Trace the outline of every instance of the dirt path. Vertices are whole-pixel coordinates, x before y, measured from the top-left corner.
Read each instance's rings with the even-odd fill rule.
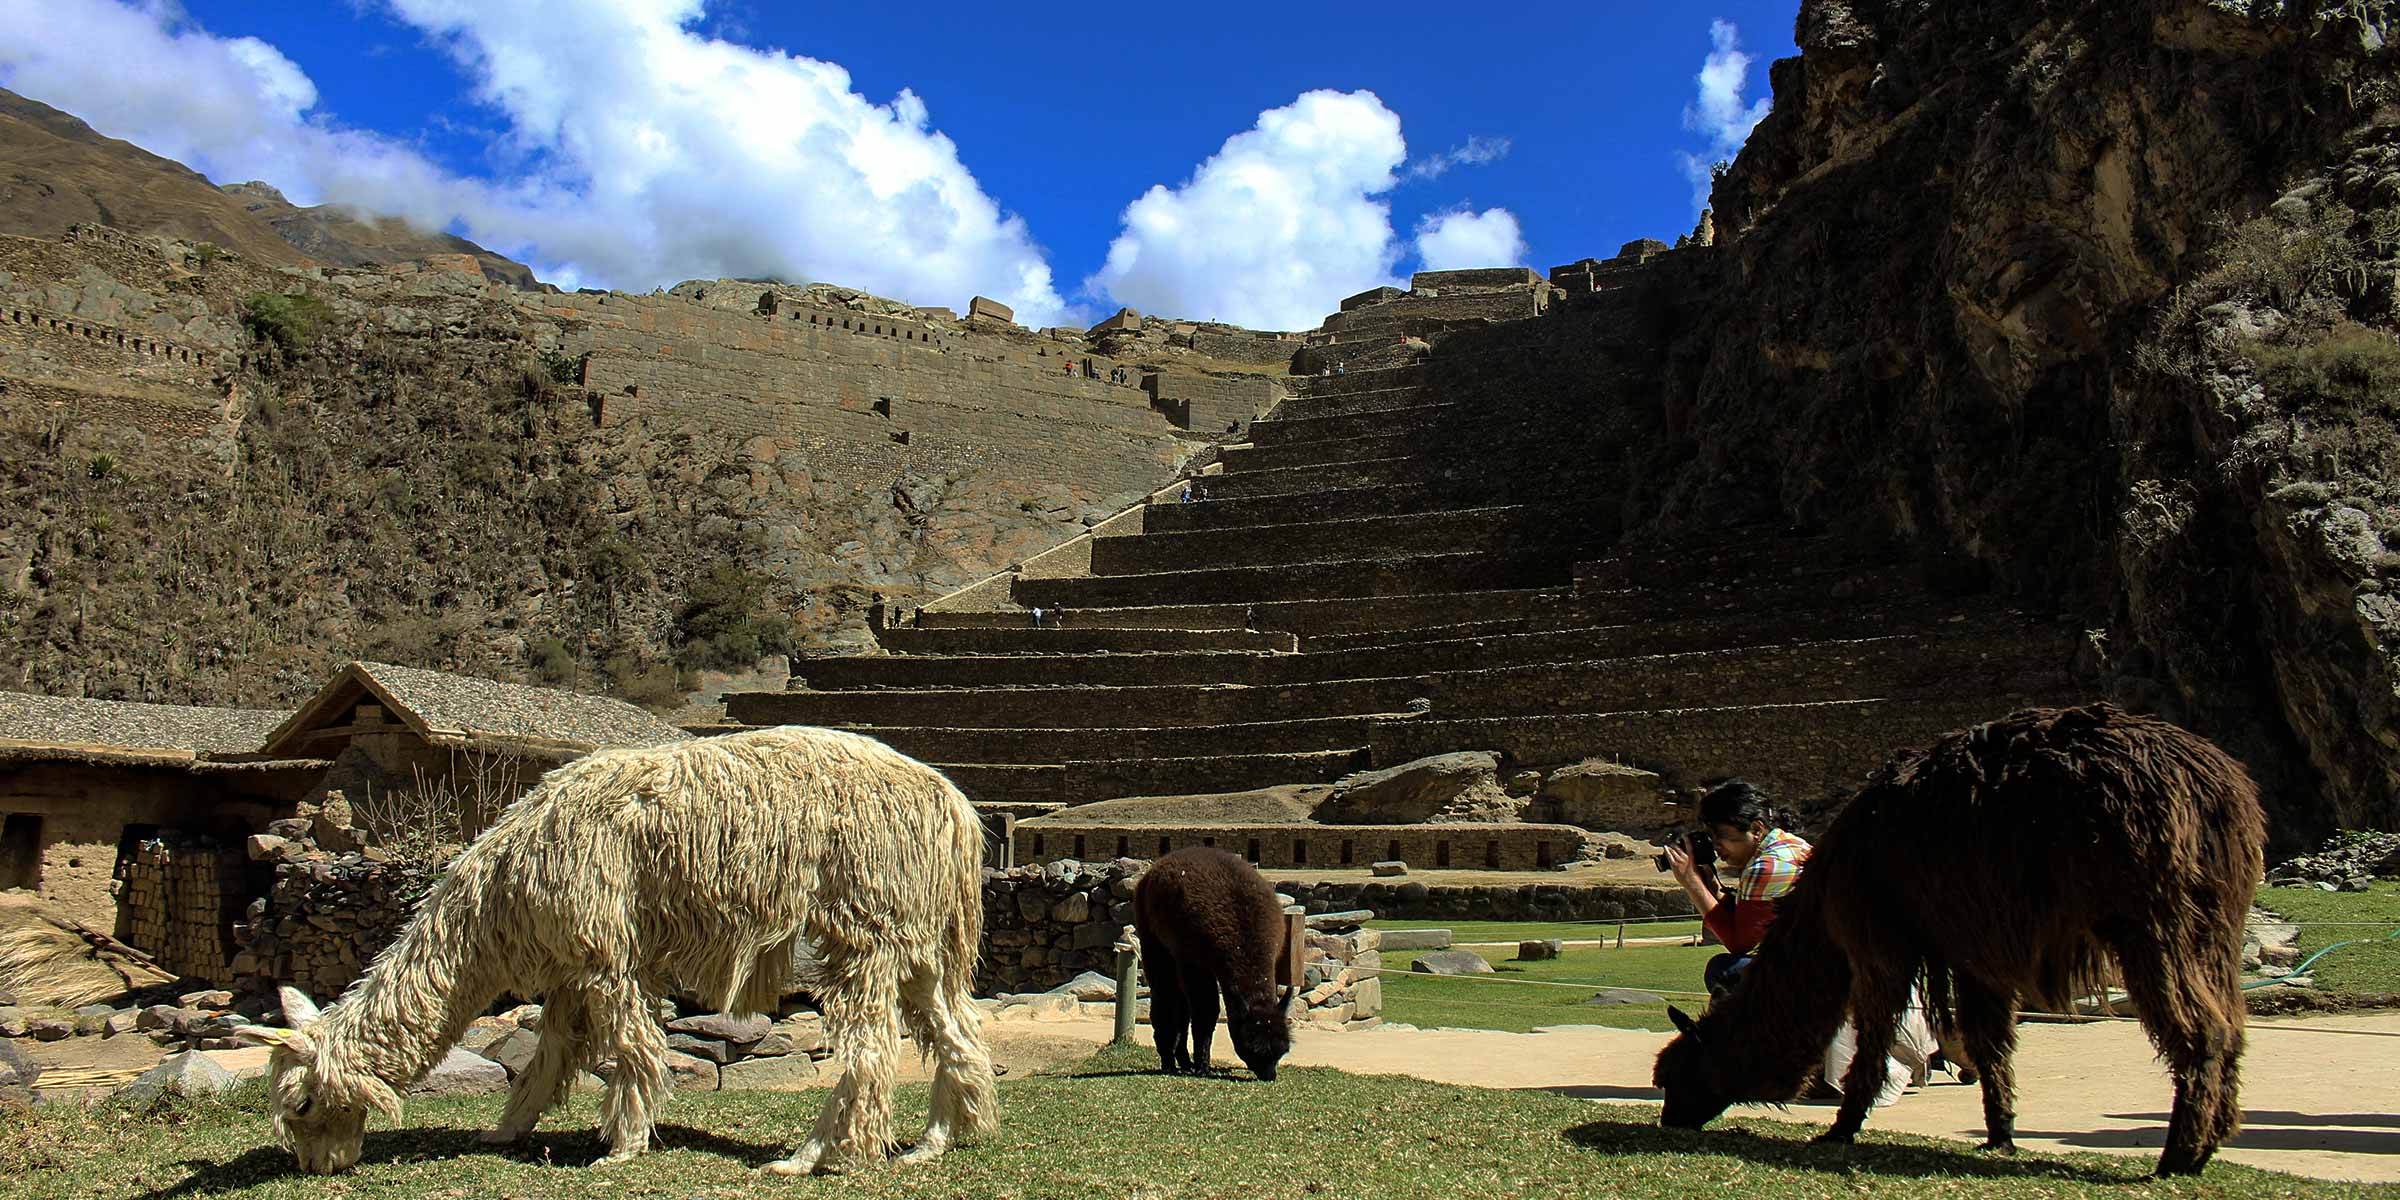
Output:
[[[2219,1155],[2242,1164],[2328,1179],[2400,1182],[2400,1074],[2389,1065],[2400,1052],[2400,1012],[2252,1022],[2243,1080],[2244,1129]],[[1465,1030],[1298,1032],[1290,1062],[1369,1074],[1391,1073],[1479,1087],[1545,1089],[1598,1100],[1655,1102],[1650,1068],[1667,1034],[1575,1026],[1528,1034]],[[2018,1143],[2029,1150],[2085,1150],[2155,1157],[2165,1130],[2172,1086],[2139,1029],[2128,1022],[2082,1025],[2023,1025],[2018,1055]],[[1979,1142],[1983,1139],[1980,1088],[1941,1081],[1872,1114],[1867,1127]],[[1795,1105],[1779,1117],[1829,1125],[1833,1107]],[[2283,1029],[2277,1025],[2368,1031],[2396,1036],[2361,1037]]]

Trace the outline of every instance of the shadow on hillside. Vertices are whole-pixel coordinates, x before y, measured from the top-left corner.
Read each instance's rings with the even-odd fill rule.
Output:
[[[1690,1132],[1647,1123],[1599,1120],[1567,1128],[1562,1135],[1576,1147],[1607,1154],[1713,1154],[1730,1156],[1765,1166],[1843,1175],[1858,1174],[1904,1177],[1968,1177],[1990,1179],[2055,1179],[2119,1184],[2147,1171],[2150,1164],[2129,1160],[2125,1171],[2037,1157],[2006,1157],[1984,1154],[1963,1146],[1955,1149],[1870,1142],[1851,1146],[1813,1144],[1805,1139],[1764,1136],[1741,1129]]]
[[[371,1131],[365,1136],[358,1169],[370,1169],[380,1164],[451,1158],[486,1157],[537,1165],[587,1165],[601,1158],[607,1149],[596,1131],[587,1129],[533,1134],[513,1146],[492,1146],[480,1142],[474,1129],[402,1129]],[[155,1200],[192,1195],[206,1195],[253,1186],[275,1178],[303,1176],[292,1153],[280,1146],[260,1146],[223,1162],[187,1158],[179,1164],[193,1173],[178,1183],[138,1194],[135,1200]],[[721,1156],[754,1168],[783,1157],[790,1151],[782,1144],[739,1140],[683,1125],[661,1124],[654,1128],[653,1152],[684,1150]]]

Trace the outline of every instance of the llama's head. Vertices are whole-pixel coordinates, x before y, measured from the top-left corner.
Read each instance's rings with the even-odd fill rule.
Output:
[[[278,989],[289,1029],[255,1026],[242,1029],[245,1038],[272,1047],[269,1068],[273,1126],[278,1140],[294,1152],[303,1170],[318,1174],[336,1173],[352,1167],[360,1158],[365,1122],[370,1111],[397,1118],[400,1110],[399,1096],[386,1082],[329,1054],[318,1026],[323,1017],[312,1001],[292,987]]]
[[[1671,1128],[1699,1129],[1723,1113],[1739,1096],[1729,1077],[1729,1069],[1737,1065],[1727,1062],[1722,1037],[1711,1039],[1708,1018],[1697,1021],[1671,1005],[1667,1013],[1681,1032],[1658,1056],[1654,1069],[1654,1084],[1665,1092],[1660,1123]]]
[[[1261,1081],[1272,1081],[1276,1077],[1277,1065],[1290,1049],[1291,1039],[1286,1010],[1294,989],[1286,987],[1280,993],[1268,992],[1278,1000],[1270,1011],[1255,1005],[1229,1012],[1230,1034],[1236,1053]]]

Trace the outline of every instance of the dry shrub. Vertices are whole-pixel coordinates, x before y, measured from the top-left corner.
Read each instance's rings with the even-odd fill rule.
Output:
[[[430,775],[420,766],[414,767],[408,787],[367,791],[362,799],[353,803],[353,819],[373,844],[396,861],[430,867],[440,866],[523,792],[537,770],[516,754],[476,750],[452,752],[449,771]]]

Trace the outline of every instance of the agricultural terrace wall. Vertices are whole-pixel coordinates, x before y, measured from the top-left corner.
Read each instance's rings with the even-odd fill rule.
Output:
[[[1398,861],[1429,868],[1543,870],[1574,860],[1581,850],[1586,831],[1571,826],[1522,824],[1370,825],[1333,826],[1310,823],[1228,826],[1082,824],[1051,816],[1016,826],[1016,851],[1020,860],[1113,855],[1154,857],[1193,846],[1216,846],[1265,868],[1357,868],[1376,861]]]
[[[521,302],[567,325],[564,348],[583,355],[583,381],[603,425],[638,419],[671,427],[686,424],[746,436],[770,435],[813,442],[812,468],[877,484],[906,469],[959,475],[997,470],[1030,483],[1072,484],[1110,495],[1140,494],[1167,479],[1197,445],[1157,410],[1140,386],[1107,382],[1111,362],[1091,357],[1098,380],[1081,374],[1082,355],[1067,356],[1057,348],[944,331],[895,319],[785,305],[773,317],[715,309],[673,298],[578,294],[522,297]]]
[[[55,414],[78,426],[139,429],[147,433],[197,439],[230,433],[234,426],[223,400],[203,392],[177,390],[166,385],[146,386],[130,381],[74,381],[9,377],[6,365],[0,363],[0,423],[24,423]]]

